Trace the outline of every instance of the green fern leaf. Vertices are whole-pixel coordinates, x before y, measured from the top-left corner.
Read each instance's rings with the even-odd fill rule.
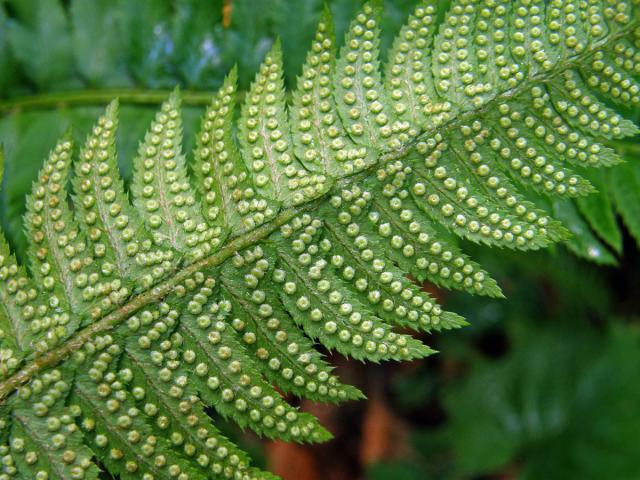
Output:
[[[277,202],[290,203],[295,189],[290,182],[298,175],[299,169],[298,161],[293,154],[288,121],[285,110],[285,96],[282,75],[282,52],[278,41],[267,55],[245,101],[240,122],[240,133],[239,137],[247,167],[251,173],[253,181],[257,188],[257,193],[266,198]]]
[[[155,236],[154,241],[158,244],[166,243],[168,247],[186,256],[191,261],[201,258],[220,245],[221,228],[208,226],[196,201],[194,193],[187,176],[185,157],[181,149],[182,123],[179,113],[179,100],[177,91],[165,102],[140,147],[138,156],[134,161],[134,172],[132,190],[134,207],[142,214],[145,225]]]
[[[567,237],[567,229],[530,198],[531,190],[553,198],[554,211],[577,236],[572,245],[584,254],[595,241],[569,199],[593,191],[583,167],[618,164],[618,155],[602,143],[638,132],[605,102],[640,102],[636,49],[640,18],[636,2],[528,1],[459,0],[446,12],[438,12],[431,2],[420,3],[394,42],[387,67],[380,67],[379,2],[365,4],[352,22],[338,55],[330,15],[324,11],[290,106],[284,89],[281,44],[270,49],[245,99],[235,130],[236,72],[231,72],[207,109],[196,141],[193,185],[183,148],[180,92],[175,90],[154,118],[134,160],[131,204],[116,162],[117,102],[108,106],[77,155],[66,137],[50,153],[28,199],[29,270],[18,266],[4,238],[0,239],[0,462],[5,478],[97,478],[99,464],[122,479],[273,478],[251,466],[249,457],[219,432],[207,408],[262,436],[298,442],[322,442],[332,437],[316,418],[292,406],[280,392],[334,403],[363,397],[356,388],[342,383],[317,346],[363,361],[410,360],[435,353],[407,331],[427,332],[458,328],[467,322],[445,309],[421,288],[420,281],[497,298],[503,294],[494,280],[456,246],[456,236],[493,246],[524,250],[541,248]],[[622,176],[614,201],[624,216],[630,218],[633,176]],[[605,264],[615,260],[605,250],[598,257]]]

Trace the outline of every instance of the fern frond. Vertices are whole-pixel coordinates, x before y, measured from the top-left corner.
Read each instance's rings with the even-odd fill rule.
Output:
[[[131,204],[116,165],[117,102],[110,104],[75,157],[71,142],[64,137],[46,160],[28,202],[29,272],[17,265],[4,239],[0,239],[0,400],[0,452],[4,478],[98,478],[97,462],[122,479],[272,478],[270,474],[252,468],[248,456],[220,433],[206,407],[265,437],[316,443],[331,437],[313,416],[292,406],[279,391],[330,403],[360,398],[362,392],[341,382],[315,344],[363,361],[410,360],[435,353],[406,330],[427,332],[462,327],[465,320],[443,309],[415,281],[496,297],[503,295],[495,281],[455,245],[456,236],[493,246],[524,250],[537,249],[566,238],[567,229],[530,199],[530,190],[551,197],[583,197],[593,190],[584,167],[607,167],[621,161],[603,142],[638,132],[606,102],[640,102],[636,46],[640,23],[640,6],[629,1],[458,0],[443,16],[430,1],[421,2],[393,44],[386,69],[379,65],[379,3],[366,3],[350,25],[343,47],[336,49],[330,15],[324,12],[289,108],[284,89],[280,43],[272,47],[248,92],[235,131],[236,73],[232,71],[206,111],[196,143],[193,185],[183,150],[179,91],[174,92],[156,115],[134,161]]]

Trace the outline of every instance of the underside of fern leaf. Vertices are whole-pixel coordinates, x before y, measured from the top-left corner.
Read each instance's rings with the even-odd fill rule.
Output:
[[[129,194],[116,167],[117,102],[110,105],[79,150],[65,137],[51,150],[27,201],[28,269],[17,264],[5,239],[0,239],[0,409],[0,478],[96,479],[100,466],[123,479],[272,478],[251,466],[249,457],[220,433],[206,407],[265,437],[315,443],[331,437],[314,417],[289,405],[283,393],[325,403],[362,398],[360,390],[341,382],[317,346],[365,361],[410,360],[434,353],[406,330],[427,332],[464,326],[464,319],[444,309],[419,286],[423,282],[493,297],[502,295],[495,281],[456,246],[456,236],[487,245],[524,250],[537,249],[566,238],[566,229],[532,201],[532,193],[577,198],[595,190],[577,168],[614,166],[620,159],[605,141],[635,134],[639,130],[610,106],[640,102],[640,8],[635,1],[595,0],[459,0],[446,12],[437,12],[437,2],[422,2],[400,32],[383,67],[379,60],[378,3],[367,3],[352,22],[341,48],[336,46],[330,16],[324,13],[289,105],[284,91],[280,45],[274,45],[256,76],[236,122],[236,73],[232,71],[204,115],[190,168],[181,145],[180,93],[176,91],[162,106],[140,145]]]

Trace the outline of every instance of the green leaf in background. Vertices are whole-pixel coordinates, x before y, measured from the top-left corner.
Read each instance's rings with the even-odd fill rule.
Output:
[[[628,158],[628,162],[611,171],[611,182],[615,206],[639,246],[640,243],[640,159],[636,158]]]
[[[171,88],[175,86],[176,80],[171,69],[175,45],[171,35],[172,20],[170,3],[160,0],[151,0],[143,2],[124,2],[124,12],[126,16],[126,29],[131,35],[128,56],[128,63],[137,84],[154,88]]]
[[[617,325],[603,335],[593,331],[580,332],[570,328],[521,328],[514,336],[513,353],[499,361],[476,362],[468,378],[449,389],[444,400],[450,422],[442,435],[453,447],[455,467],[460,475],[496,473],[511,465],[521,479],[600,479],[604,478],[631,479],[640,477],[640,465],[637,461],[640,451],[637,434],[640,429],[640,385],[636,380],[640,365],[639,333],[636,327]]]
[[[131,83],[127,70],[125,59],[122,54],[126,47],[128,40],[128,34],[123,13],[121,0],[72,0],[70,4],[70,11],[73,28],[73,49],[75,64],[80,74],[89,85],[96,86],[118,86],[127,85]]]
[[[77,84],[74,69],[71,46],[71,36],[69,30],[69,23],[66,13],[58,0],[9,0],[6,6],[12,9],[20,22],[15,21],[8,21],[8,36],[14,57],[19,60],[27,77],[39,87],[53,90],[68,89]]]
[[[403,459],[389,460],[371,467],[367,479],[390,478],[407,474],[426,479],[455,480],[474,478],[538,479],[575,478],[637,478],[638,469],[626,455],[637,455],[617,445],[640,424],[640,409],[636,408],[640,395],[633,379],[639,362],[640,348],[637,324],[626,325],[610,315],[619,305],[620,292],[612,287],[607,272],[561,251],[540,253],[524,261],[506,251],[498,255],[478,252],[484,263],[491,261],[491,269],[504,287],[510,302],[490,301],[483,306],[455,294],[448,302],[470,319],[472,325],[455,336],[443,336],[439,341],[439,350],[449,352],[443,364],[425,363],[422,367],[396,376],[393,386],[395,411],[409,412],[414,423],[410,434],[410,450]],[[615,459],[617,450],[624,459],[622,467],[613,466],[610,477],[605,471]],[[594,445],[601,451],[574,460]],[[620,430],[618,418],[624,418],[629,428]],[[576,453],[567,452],[566,445],[576,445]],[[614,274],[618,279],[624,269],[617,269]],[[413,401],[412,396],[421,396],[420,403]],[[611,389],[607,396],[598,390]],[[424,418],[437,420],[425,424]]]
[[[599,193],[583,197],[579,197],[576,202],[580,212],[588,222],[591,227],[598,235],[603,240],[617,253],[621,253],[622,247],[622,234],[618,226],[612,202],[612,192],[607,182],[607,174],[601,170],[596,170],[589,173],[588,177],[592,184],[597,188]]]
[[[22,214],[24,210],[24,199],[37,172],[37,164],[31,160],[35,157],[43,158],[47,151],[42,148],[47,144],[54,145],[56,140],[69,126],[68,121],[53,112],[47,112],[47,114],[27,114],[20,116],[3,118],[0,122],[0,133],[5,149],[5,153],[7,160],[5,166],[5,181],[2,193],[2,209],[7,231],[7,237],[20,254],[24,252],[25,242],[22,230]]]
[[[176,0],[173,27],[174,51],[174,62],[175,74],[180,77],[186,88],[195,89],[206,87],[213,88],[219,85],[228,66],[233,59],[225,49],[225,34],[222,19],[223,2],[219,0],[203,2],[198,0]]]
[[[574,254],[600,265],[616,265],[617,261],[615,257],[610,251],[596,236],[592,231],[589,225],[581,215],[573,201],[567,200],[553,200],[553,212],[554,217],[561,221],[563,225],[569,229],[573,236],[566,240],[566,245]]]
[[[17,80],[15,73],[15,63],[12,55],[10,49],[8,38],[7,20],[5,11],[0,4],[0,92],[4,92],[12,88]]]

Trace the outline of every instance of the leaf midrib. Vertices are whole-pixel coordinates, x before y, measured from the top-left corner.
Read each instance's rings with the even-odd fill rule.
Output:
[[[0,405],[8,395],[42,370],[56,365],[80,348],[96,334],[110,330],[122,322],[139,309],[168,295],[176,285],[201,269],[214,267],[221,264],[236,252],[252,245],[261,240],[303,211],[310,210],[317,205],[334,189],[330,186],[323,195],[299,207],[291,207],[283,210],[271,221],[243,235],[233,238],[226,246],[214,253],[176,272],[168,279],[135,296],[128,302],[91,325],[81,330],[60,346],[34,359],[0,384]],[[557,62],[551,70],[533,75],[516,87],[498,94],[479,108],[465,111],[442,124],[423,131],[401,148],[381,153],[377,161],[361,172],[337,181],[335,186],[347,184],[362,178],[381,164],[404,157],[419,141],[434,136],[438,131],[455,129],[469,119],[482,115],[496,105],[509,100],[528,90],[535,84],[548,83],[561,73],[576,66],[593,55],[605,45],[622,37],[636,27],[631,21],[628,25],[604,37],[601,41],[592,43],[589,48],[582,53]]]

